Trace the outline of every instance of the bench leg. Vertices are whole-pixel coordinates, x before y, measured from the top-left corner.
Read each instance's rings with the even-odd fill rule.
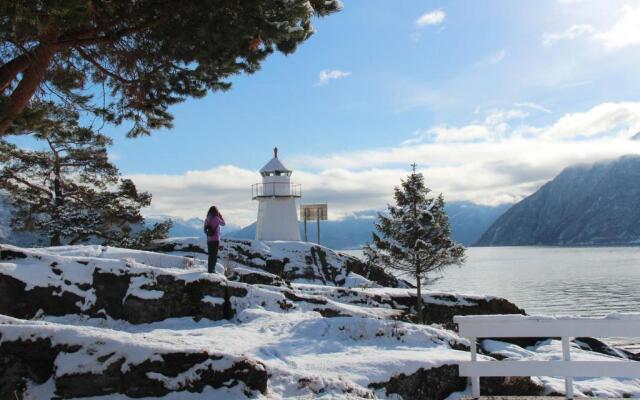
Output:
[[[566,397],[567,399],[572,400],[574,399],[573,386],[573,378],[571,377],[565,377]]]
[[[562,337],[562,341],[563,359],[565,361],[571,361],[570,350],[570,337]],[[574,396],[573,389],[573,377],[565,377],[566,399],[573,400]]]
[[[480,385],[478,376],[473,376],[475,377],[470,377],[471,381],[472,389],[472,394],[473,398],[478,399],[480,396]],[[470,344],[471,361],[476,363],[477,359],[477,346],[476,337],[471,337],[473,338],[469,338]]]
[[[480,381],[479,383],[480,378],[478,377],[471,377],[472,391],[472,397],[476,399],[480,398]]]

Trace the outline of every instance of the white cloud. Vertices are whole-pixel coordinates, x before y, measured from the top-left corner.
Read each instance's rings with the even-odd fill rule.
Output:
[[[439,125],[427,129],[415,131],[413,138],[406,140],[400,144],[404,146],[428,141],[432,141],[441,143],[452,142],[464,142],[487,139],[491,135],[491,131],[486,126],[478,124],[472,124],[463,127],[459,127],[444,125]]]
[[[631,46],[640,45],[640,6],[635,8],[629,5],[625,6],[621,17],[608,31],[597,33],[593,36],[595,39],[602,42],[607,50],[612,51],[619,50]]]
[[[475,121],[467,125],[459,127],[442,124],[432,127],[414,132],[414,137],[404,141],[400,145],[409,145],[426,141],[430,141],[440,143],[463,142],[497,140],[506,132],[511,128],[510,121],[521,119],[528,117],[531,113],[522,108],[504,109],[490,109],[484,110],[477,108],[474,114],[485,113],[484,120]]]
[[[586,36],[602,44],[606,50],[611,51],[621,50],[628,47],[640,45],[640,6],[625,5],[618,20],[609,28],[605,30],[599,30],[588,24],[577,24],[570,27],[564,31],[555,33],[543,33],[543,45],[550,46],[559,41],[568,40],[574,40],[582,36]]]
[[[488,60],[490,64],[496,64],[500,62],[505,58],[507,54],[507,50],[505,49],[501,49],[503,50],[498,51],[490,56]]]
[[[524,108],[528,108],[548,114],[552,112],[551,110],[543,106],[536,103],[530,102],[522,102],[520,103],[516,103],[515,106]]]
[[[532,126],[524,124],[527,113],[535,108],[494,109],[485,111],[481,119],[464,126],[439,125],[425,130],[427,136],[413,138],[411,145],[337,153],[324,157],[299,155],[283,162],[294,170],[292,180],[303,185],[303,202],[328,201],[332,218],[338,218],[363,209],[380,208],[392,200],[392,190],[408,172],[410,163],[417,162],[431,188],[444,194],[447,201],[467,200],[485,204],[496,204],[516,201],[529,194],[569,165],[618,157],[625,154],[640,154],[640,141],[629,140],[640,128],[640,102],[634,103],[603,103],[585,111],[567,114],[545,126]],[[180,175],[130,175],[140,189],[150,191],[154,196],[152,205],[146,213],[185,217],[202,216],[212,203],[220,206],[228,222],[243,225],[255,220],[258,205],[250,199],[250,185],[260,180],[258,172],[234,166],[222,166],[204,171],[190,171]]]
[[[440,24],[444,21],[446,17],[446,13],[442,10],[434,10],[426,13],[419,17],[415,22],[416,26],[421,27],[432,25],[436,25]]]
[[[567,5],[576,4],[584,2],[584,0],[559,0],[557,1],[561,4]]]
[[[339,70],[323,70],[319,73],[319,77],[316,85],[323,85],[327,84],[331,80],[335,80],[344,78],[350,76],[352,72],[347,72]]]
[[[566,40],[573,40],[584,35],[594,34],[595,29],[593,26],[586,24],[578,24],[574,25],[562,32],[554,33],[544,33],[543,38],[543,44],[546,46],[550,46],[554,44],[559,41]]]
[[[601,136],[628,138],[640,130],[640,103],[630,102],[621,102],[619,103],[604,103],[596,106],[586,112],[572,113],[566,115],[559,119],[556,123],[544,130],[543,136],[547,138],[560,139],[568,139],[585,138]]]

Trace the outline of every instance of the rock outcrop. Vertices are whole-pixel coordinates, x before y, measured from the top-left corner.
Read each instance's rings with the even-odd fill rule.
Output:
[[[39,313],[55,316],[72,314],[106,318],[120,319],[136,324],[153,322],[176,317],[206,318],[211,320],[230,319],[236,313],[230,306],[229,298],[247,295],[247,289],[216,274],[206,274],[190,269],[162,268],[146,265],[132,258],[121,260],[99,258],[99,253],[92,257],[86,256],[67,257],[36,250],[24,251],[8,245],[0,245],[0,262],[17,262],[18,268],[0,269],[0,292],[6,295],[0,296],[0,314],[25,319],[32,319]],[[139,252],[140,257],[151,257],[160,265],[165,261],[177,262],[170,256],[147,254]],[[107,253],[109,249],[98,246],[90,246],[98,252]]]
[[[466,378],[459,377],[458,365],[444,365],[439,367],[428,369],[421,368],[412,374],[399,374],[391,378],[388,382],[371,384],[370,387],[378,390],[383,388],[386,395],[399,395],[403,400],[446,399],[451,393],[465,390],[467,383]]]
[[[16,268],[0,268],[0,292],[7,294],[0,297],[0,314],[23,319],[32,319],[40,313],[52,316],[77,315],[122,320],[135,324],[149,323],[172,318],[188,317],[198,320],[205,318],[213,321],[232,318],[240,311],[260,305],[267,291],[274,310],[285,312],[296,310],[313,310],[326,317],[371,315],[368,310],[375,308],[387,318],[409,321],[415,321],[415,292],[409,289],[373,288],[347,288],[319,285],[303,285],[294,287],[278,276],[253,267],[246,267],[236,263],[226,271],[227,275],[238,280],[233,282],[223,275],[203,273],[204,264],[198,260],[189,260],[175,256],[138,251],[132,252],[124,259],[112,259],[120,250],[101,246],[85,246],[84,250],[68,255],[62,250],[29,250],[0,244],[0,262],[15,262]],[[426,321],[453,329],[453,315],[504,314],[525,312],[504,299],[480,296],[468,296],[426,291],[423,295]],[[354,308],[348,305],[367,305]],[[143,260],[157,266],[146,265]]]
[[[368,265],[357,258],[312,243],[296,242],[261,242],[245,239],[227,239],[223,238],[220,243],[219,260],[223,265],[240,265],[269,273],[289,282],[306,282],[334,286],[349,286],[371,284],[387,287],[412,287],[408,282],[401,280],[386,272],[379,267]],[[206,255],[206,247],[204,241],[198,238],[172,238],[155,242],[149,250],[204,259]]]
[[[201,392],[208,386],[214,388],[231,387],[241,384],[248,397],[255,392],[266,393],[268,377],[265,366],[257,360],[221,354],[215,354],[185,346],[173,348],[147,338],[143,341],[115,331],[93,328],[62,326],[58,324],[23,321],[0,316],[0,399],[10,399],[25,391],[27,384],[43,384],[51,380],[55,389],[55,395],[64,398],[75,398],[116,394],[123,394],[130,397],[160,397],[172,392]]]
[[[242,255],[216,266],[216,273],[207,273],[203,255],[194,243],[184,247],[195,254],[172,247],[169,254],[95,246],[77,246],[29,249],[0,244],[0,354],[0,398],[78,398],[117,394],[134,398],[163,396],[172,393],[180,398],[290,397],[373,398],[398,395],[405,399],[443,399],[466,388],[466,380],[458,376],[457,363],[469,360],[469,341],[456,335],[453,315],[520,314],[525,312],[505,299],[428,291],[422,293],[428,325],[415,324],[415,289],[382,287],[347,268],[349,260],[332,251],[297,243],[249,253],[262,245],[247,242],[230,251]],[[560,346],[551,339],[519,344],[485,340],[480,345],[480,354],[497,359],[519,359],[551,354]],[[536,395],[558,385],[524,378],[512,379],[495,378],[481,381],[484,393]],[[573,353],[594,359],[629,358],[624,352],[589,338],[579,338]],[[619,393],[632,396],[635,390],[632,384]],[[595,389],[587,384],[582,392]]]

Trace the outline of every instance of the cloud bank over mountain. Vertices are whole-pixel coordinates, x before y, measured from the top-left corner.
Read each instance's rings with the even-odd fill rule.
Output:
[[[294,170],[292,181],[303,184],[303,202],[329,202],[330,218],[342,218],[361,210],[382,208],[392,200],[393,189],[408,172],[410,163],[417,162],[419,170],[425,174],[427,185],[437,193],[442,192],[448,201],[467,201],[487,205],[513,203],[532,193],[561,170],[573,164],[614,158],[627,154],[640,154],[640,141],[630,139],[640,130],[640,102],[606,102],[584,110],[553,117],[545,106],[532,103],[521,103],[508,107],[479,110],[467,125],[439,125],[426,128],[393,146],[332,153],[322,157],[299,154],[283,154],[285,164]],[[142,190],[150,191],[155,197],[148,214],[171,215],[186,218],[201,217],[211,204],[217,204],[223,211],[228,220],[239,225],[246,225],[255,219],[256,205],[251,199],[250,185],[260,181],[258,172],[233,165],[224,165],[207,170],[196,170],[174,175],[144,174],[129,175]],[[547,123],[534,123],[541,118],[551,120]]]

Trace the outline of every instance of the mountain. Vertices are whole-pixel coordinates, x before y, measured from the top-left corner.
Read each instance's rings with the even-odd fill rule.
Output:
[[[485,206],[467,202],[451,202],[446,205],[446,209],[449,214],[453,239],[466,245],[470,245],[476,242],[481,235],[501,214],[505,212],[509,205],[491,206]],[[341,220],[321,222],[321,243],[329,248],[340,249],[358,249],[365,243],[371,240],[371,233],[374,229],[373,225],[377,214],[381,210],[363,210]],[[47,241],[41,241],[33,234],[12,232],[9,226],[11,208],[0,192],[0,243],[8,243],[22,246],[43,245]],[[203,225],[203,220],[199,218],[184,219],[162,215],[145,217],[146,224],[150,225],[171,218],[174,224],[168,233],[170,237],[195,237],[204,238]],[[223,236],[232,238],[255,239],[255,223],[243,228],[229,222],[222,230]],[[308,240],[316,242],[316,222],[308,222]],[[304,238],[304,225],[300,223],[301,238]]]
[[[615,160],[593,164],[573,166],[564,170],[555,178],[541,187],[538,191],[516,204],[499,218],[495,222],[482,236],[476,245],[485,246],[542,245],[610,245],[640,244],[640,156],[625,156]]]
[[[204,238],[205,236],[203,229],[204,220],[200,218],[194,218],[186,219],[175,217],[161,215],[159,216],[149,216],[145,218],[145,223],[150,226],[154,223],[161,222],[167,219],[172,219],[173,224],[169,232],[169,237],[195,237]],[[226,227],[222,227],[223,234],[226,234],[240,230],[242,227],[228,223]]]
[[[45,240],[38,235],[28,232],[14,232],[10,227],[12,212],[12,207],[5,194],[0,191],[0,243],[6,243],[21,246],[26,246],[41,245],[45,243]]]
[[[39,238],[39,236],[26,232],[15,232],[11,230],[10,223],[11,215],[12,211],[11,206],[4,195],[0,192],[0,243],[7,243],[22,246],[46,245],[47,241]],[[197,237],[204,238],[203,225],[204,220],[197,218],[185,219],[160,215],[162,216],[150,216],[144,219],[147,225],[151,225],[157,222],[161,222],[167,219],[172,218],[173,224],[169,232],[169,236],[174,237]],[[223,233],[227,234],[241,229],[240,226],[229,224],[223,228]],[[94,241],[98,243],[101,241]]]
[[[510,205],[490,206],[485,206],[467,202],[452,202],[447,204],[445,208],[449,215],[454,240],[469,245],[475,243],[482,234]],[[374,229],[375,218],[379,210],[363,210],[341,220],[321,222],[321,243],[329,248],[340,249],[357,249],[367,242],[371,240],[371,233]],[[255,223],[225,236],[235,238],[253,239],[255,235]],[[316,241],[316,222],[308,222],[308,241]],[[300,223],[301,238],[304,238],[304,224]]]
[[[492,223],[496,221],[512,204],[504,204],[496,206],[486,206],[468,202],[453,202],[446,204],[445,209],[448,214],[452,232],[452,236],[454,240],[463,244],[469,246],[475,243]]]
[[[350,217],[337,221],[321,221],[320,233],[321,239],[321,244],[333,249],[358,249],[365,243],[371,240],[371,235],[374,220],[373,216],[367,216],[363,217]],[[226,235],[225,237],[247,239],[255,239],[256,226],[255,222],[240,230]],[[307,223],[308,235],[308,241],[317,242],[317,226],[315,221],[311,221]],[[304,222],[299,224],[302,239],[304,240]]]

